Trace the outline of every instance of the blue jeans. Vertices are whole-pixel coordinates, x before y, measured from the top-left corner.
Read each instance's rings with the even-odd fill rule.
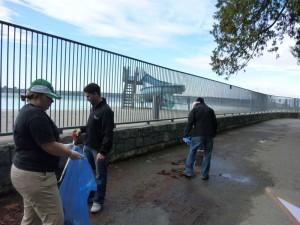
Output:
[[[205,136],[199,136],[197,137],[193,137],[191,138],[191,142],[189,152],[186,163],[185,172],[186,175],[191,176],[193,175],[193,168],[195,160],[195,156],[200,146],[202,146],[204,151],[204,156],[202,164],[201,176],[206,178],[209,174],[210,167],[211,157],[213,146],[213,137]]]
[[[104,160],[100,160],[96,161],[96,157],[98,153],[95,149],[89,148],[88,146],[84,146],[83,150],[84,154],[88,159],[90,163],[94,163],[95,169],[95,178],[97,185],[97,190],[93,198],[93,202],[97,203],[102,205],[104,202],[106,193],[107,179],[107,172],[108,158],[107,154]]]

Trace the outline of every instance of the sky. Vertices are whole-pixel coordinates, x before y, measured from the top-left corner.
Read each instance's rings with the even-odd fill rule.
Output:
[[[213,15],[216,10],[215,6],[216,0],[192,0],[186,1],[176,0],[55,0],[0,0],[0,20],[27,27],[83,43],[151,63],[235,86],[270,95],[300,98],[300,67],[290,52],[290,47],[294,44],[293,40],[286,38],[279,48],[279,59],[273,54],[265,52],[263,57],[257,58],[251,61],[244,71],[232,76],[227,80],[213,72],[210,65],[210,57],[216,45],[213,37],[210,33],[214,22]]]

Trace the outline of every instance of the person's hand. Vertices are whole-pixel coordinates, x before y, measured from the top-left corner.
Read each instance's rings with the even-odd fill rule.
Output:
[[[97,162],[99,160],[104,160],[105,159],[105,155],[103,155],[100,153],[98,153],[96,157]]]
[[[73,130],[72,134],[72,138],[73,142],[75,142],[78,136],[77,135],[77,130],[75,130],[77,129]]]
[[[75,130],[77,129],[73,130],[72,135],[72,139],[74,144],[76,144],[78,139],[80,135],[80,130]]]
[[[80,137],[81,133],[81,130],[79,129],[77,130],[76,131],[76,138]]]
[[[72,160],[76,160],[84,158],[83,157],[83,155],[76,151],[71,150],[72,152],[71,156],[69,158]]]
[[[69,144],[64,144],[65,148],[69,150],[71,150],[74,146],[74,144],[72,143],[67,143]]]
[[[82,159],[83,157],[83,155],[76,151],[75,151],[71,149],[75,146],[74,145],[73,143],[68,143],[70,144],[64,144],[65,148],[71,151],[71,153],[69,157],[70,159],[75,160]]]

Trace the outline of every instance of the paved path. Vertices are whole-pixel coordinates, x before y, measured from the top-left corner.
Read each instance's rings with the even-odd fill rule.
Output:
[[[179,174],[183,169],[188,150],[186,145],[175,146],[156,153],[110,165],[107,196],[105,206],[99,214],[90,215],[91,225],[205,225],[283,225],[300,224],[300,218],[295,219],[278,203],[279,198],[272,199],[273,194],[277,194],[283,199],[293,204],[296,210],[300,211],[300,147],[300,119],[282,119],[273,120],[221,133],[216,138],[209,181],[202,181],[199,175],[201,162],[201,154],[197,155],[198,160],[195,177],[190,179],[184,177]],[[271,190],[271,196],[267,191]]]
[[[90,216],[91,225],[114,224],[123,225],[190,225],[194,224],[225,225],[232,225],[236,224],[247,225],[261,224],[284,225],[297,224],[278,206],[266,192],[266,187],[271,187],[274,192],[278,193],[287,200],[291,200],[296,206],[300,207],[300,148],[300,119],[282,119],[280,120],[273,120],[222,133],[216,137],[210,177],[210,181],[202,181],[199,175],[201,160],[202,156],[198,155],[198,166],[195,177],[191,179],[180,176],[179,172],[183,169],[188,150],[186,144],[167,149],[163,151],[134,159],[114,164],[109,167],[109,179],[107,197],[104,209],[98,214]]]

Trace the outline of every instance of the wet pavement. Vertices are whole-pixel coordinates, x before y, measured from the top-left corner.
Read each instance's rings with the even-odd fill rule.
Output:
[[[249,126],[224,132],[216,135],[211,167],[210,179],[206,181],[201,180],[200,174],[202,157],[201,153],[197,153],[197,160],[194,178],[187,178],[181,175],[188,152],[188,145],[181,145],[166,149],[162,151],[125,161],[112,164],[109,167],[107,194],[105,205],[101,212],[97,214],[90,214],[91,225],[194,225],[236,225],[282,225],[299,224],[300,220],[293,218],[276,200],[272,199],[273,195],[277,194],[283,199],[293,204],[295,208],[300,207],[300,178],[299,174],[300,168],[300,119],[282,119],[278,120],[272,120]]]
[[[106,202],[102,211],[98,214],[90,215],[91,225],[114,224],[123,225],[127,224],[134,225],[190,225],[195,224],[224,225],[232,225],[236,224],[249,225],[259,224],[286,225],[293,224],[286,213],[265,192],[266,187],[270,187],[286,199],[291,199],[300,208],[300,180],[299,176],[300,166],[300,119],[282,119],[280,120],[273,120],[225,132],[217,135],[212,160],[210,178],[207,182],[200,179],[201,154],[199,152],[196,170],[196,175],[192,178],[186,178],[180,174],[184,167],[184,163],[189,148],[185,145],[176,146],[163,151],[111,165],[109,169],[109,181]]]

